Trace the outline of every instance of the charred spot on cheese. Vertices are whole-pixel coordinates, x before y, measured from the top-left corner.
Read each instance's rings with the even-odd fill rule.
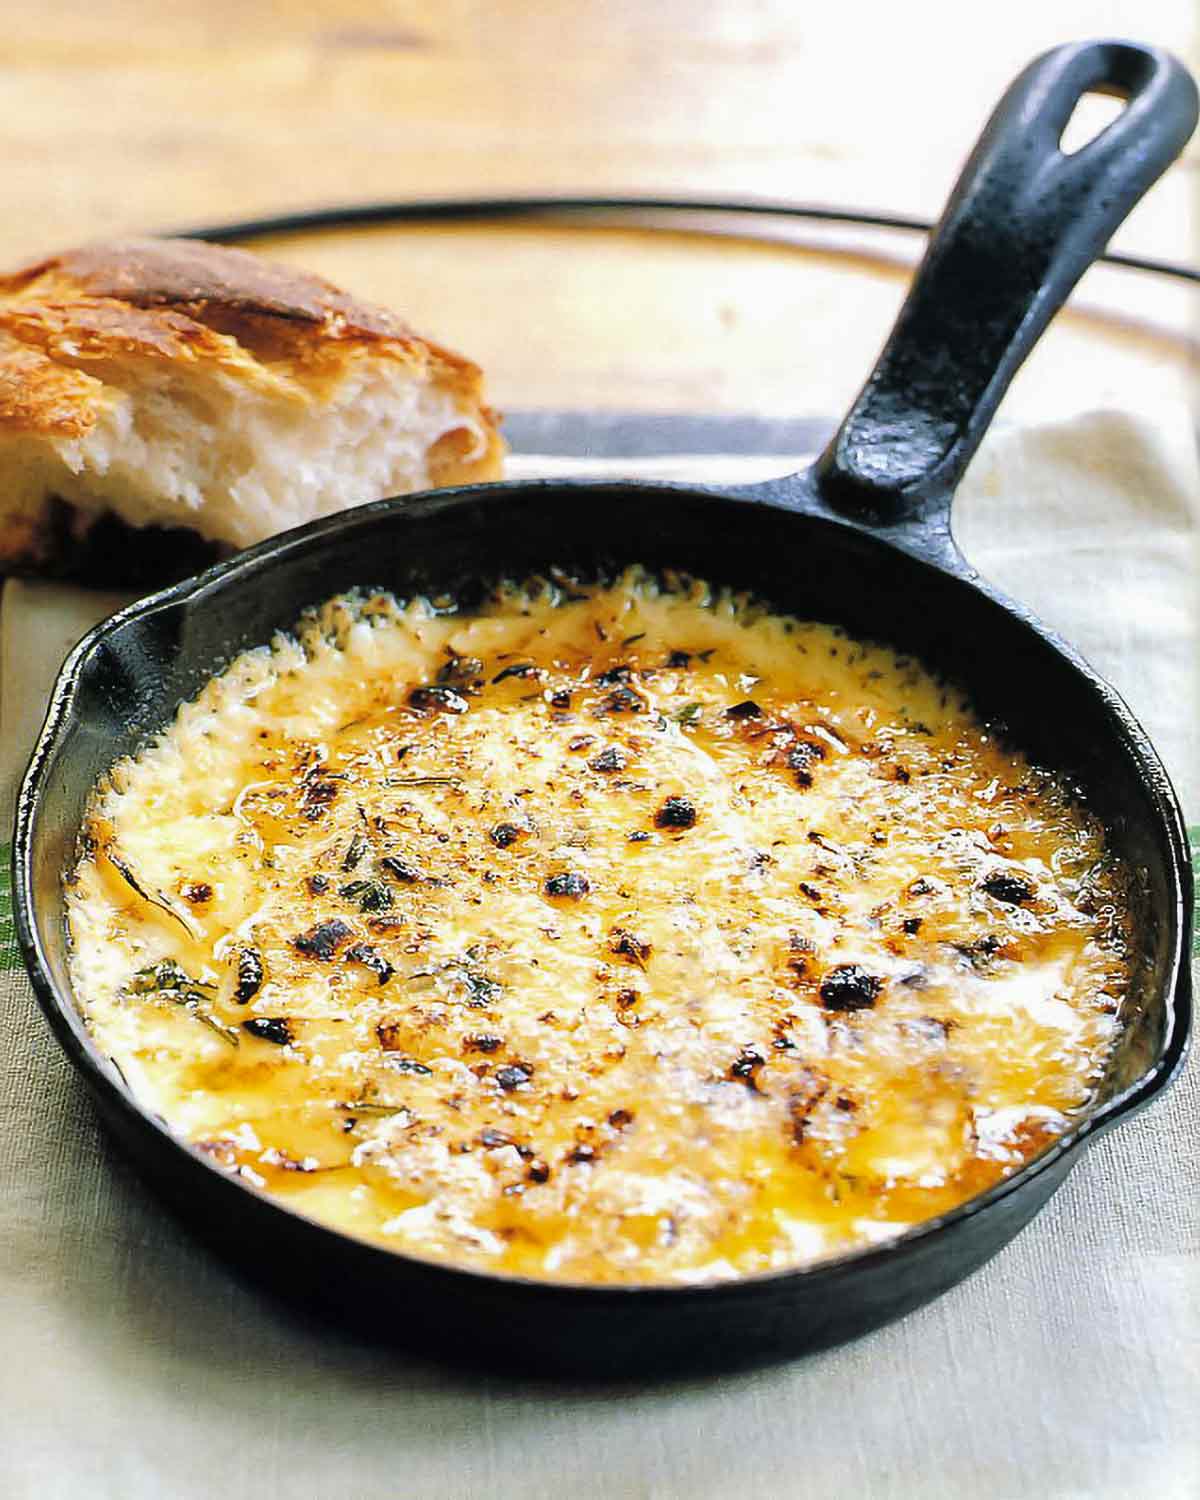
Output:
[[[437,671],[437,684],[444,686],[448,685],[467,693],[476,693],[482,685],[481,678],[485,664],[477,656],[461,656],[451,651],[447,659]]]
[[[478,1052],[490,1055],[500,1049],[504,1044],[503,1037],[487,1033],[472,1033],[463,1038],[463,1049],[468,1052]]]
[[[813,786],[812,768],[816,763],[825,758],[825,751],[820,745],[806,739],[794,739],[781,753],[784,764],[793,772],[797,785],[805,788]]]
[[[458,715],[466,713],[469,707],[467,699],[456,689],[444,684],[433,684],[414,687],[409,693],[407,699],[409,707],[419,714],[426,715],[434,713]]]
[[[302,786],[300,807],[303,817],[309,821],[315,821],[323,817],[338,794],[339,788],[338,783],[332,779],[315,777],[305,780]]]
[[[985,893],[1001,903],[1016,905],[1021,905],[1033,900],[1037,893],[1036,887],[1029,877],[1020,873],[1004,870],[997,870],[987,875],[981,882],[981,888]]]
[[[763,718],[763,712],[759,704],[752,700],[744,700],[728,707],[725,711],[725,716],[731,720],[742,721],[759,719]]]
[[[304,1214],[380,1245],[478,1269],[567,1281],[698,1283],[801,1265],[898,1234],[995,1183],[1086,1112],[1120,1029],[1134,934],[1130,875],[1075,791],[978,720],[959,691],[895,652],[683,576],[634,572],[600,584],[564,576],[503,586],[469,606],[360,593],[334,599],[271,644],[235,659],[159,737],[96,788],[66,885],[72,980],[88,1025],[143,1104],[219,1164]]]
[[[361,965],[375,975],[380,986],[386,985],[396,972],[393,967],[376,949],[365,943],[357,943],[347,949],[344,956],[347,962]]]
[[[262,957],[255,948],[245,946],[238,949],[236,955],[236,979],[234,993],[235,1001],[239,1004],[247,1004],[261,989],[265,975]]]
[[[260,1040],[281,1046],[290,1044],[294,1038],[291,1021],[284,1017],[256,1017],[242,1022],[242,1029],[250,1035]]]
[[[501,669],[491,680],[493,686],[511,678],[531,678],[539,675],[539,669],[532,663],[527,662],[511,664]]]
[[[729,1068],[729,1076],[731,1080],[742,1082],[754,1092],[760,1092],[758,1084],[758,1074],[765,1064],[765,1060],[761,1053],[752,1047],[745,1047]]]
[[[612,953],[620,957],[626,962],[644,969],[652,951],[652,944],[623,927],[614,927],[609,934],[609,948]]]
[[[328,962],[333,959],[339,948],[352,936],[352,929],[340,919],[335,918],[317,924],[293,939],[293,945],[303,956]]]
[[[600,704],[598,712],[604,715],[640,714],[645,711],[646,705],[635,689],[628,685],[621,685],[605,696]]]
[[[843,964],[830,969],[821,981],[819,992],[822,1004],[827,1010],[847,1012],[873,1008],[883,987],[879,977],[868,972],[858,964]]]
[[[786,1094],[789,1130],[793,1144],[802,1145],[808,1133],[810,1120],[816,1107],[821,1103],[829,1089],[829,1078],[812,1067],[802,1067],[792,1077],[792,1082]]]
[[[656,826],[663,829],[680,830],[689,829],[695,825],[697,816],[695,807],[688,798],[676,795],[666,798],[657,811],[655,817]]]
[[[609,774],[625,769],[628,759],[625,751],[618,746],[610,745],[596,755],[588,763],[591,770],[603,774]]]

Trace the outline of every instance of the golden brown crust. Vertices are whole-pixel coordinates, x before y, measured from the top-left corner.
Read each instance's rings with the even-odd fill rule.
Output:
[[[87,245],[43,260],[0,278],[0,296],[19,295],[32,289],[53,298],[57,292],[124,303],[135,308],[177,309],[202,322],[208,309],[300,322],[320,331],[322,337],[411,338],[413,333],[387,310],[355,300],[321,278],[267,261],[245,251],[197,241],[161,239],[131,239]]]
[[[0,428],[41,432],[64,438],[75,438],[83,435],[93,425],[101,387],[95,379],[72,367],[58,364],[39,348],[24,345],[8,331],[0,330]]]
[[[481,406],[482,375],[475,363],[419,336],[388,310],[352,298],[321,278],[272,263],[244,251],[193,241],[138,239],[91,245],[50,257],[0,277],[0,388],[10,391],[8,402],[0,401],[0,429],[64,436],[64,396],[71,382],[61,380],[62,370],[100,361],[133,357],[191,364],[211,360],[256,386],[291,387],[297,396],[314,395],[364,352],[426,368],[434,383],[453,391],[465,411],[487,429],[489,454],[472,471],[476,479],[496,478],[495,459],[501,450],[491,413]],[[95,406],[83,400],[70,435],[79,437],[94,424]],[[40,351],[45,360],[29,359],[21,350]]]

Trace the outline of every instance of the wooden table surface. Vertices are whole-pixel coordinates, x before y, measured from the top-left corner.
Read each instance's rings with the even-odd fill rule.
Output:
[[[792,0],[423,0],[370,5],[359,0],[161,0],[64,0],[49,7],[5,6],[0,85],[0,263],[102,234],[178,227],[338,202],[471,193],[596,191],[755,194],[934,215],[995,98],[1028,58],[1059,40],[1101,32],[1156,41],[1197,62],[1196,9],[1186,0],[1022,0],[989,9],[919,0],[904,6],[803,7]],[[289,241],[280,252],[393,303],[417,323],[484,361],[499,403],[834,412],[853,392],[893,313],[918,244],[911,236],[862,244],[856,258],[810,234],[789,245],[554,231],[478,229]],[[1009,410],[1156,401],[1187,394],[1197,296],[1146,276],[1096,277],[1080,289],[1077,314],[1059,323],[1014,392]],[[1199,148],[1195,146],[1136,211],[1117,241],[1122,248],[1178,260],[1193,257]]]

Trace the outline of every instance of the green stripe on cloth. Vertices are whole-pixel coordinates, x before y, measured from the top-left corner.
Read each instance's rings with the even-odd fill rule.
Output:
[[[1193,951],[1193,957],[1200,958],[1200,823],[1189,827],[1188,834],[1193,867],[1197,875],[1197,886],[1194,903]]]
[[[12,915],[11,884],[11,846],[7,843],[0,845],[0,973],[20,968],[22,962],[16,946]]]

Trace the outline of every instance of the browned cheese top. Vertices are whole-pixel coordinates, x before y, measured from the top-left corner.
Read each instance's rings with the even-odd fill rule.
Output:
[[[690,581],[630,573],[610,587],[557,583],[502,590],[472,614],[380,597],[335,600],[270,647],[242,655],[139,757],[118,764],[95,795],[68,890],[75,984],[91,1028],[144,1101],[221,1167],[315,1218],[395,1249],[488,1270],[583,1282],[697,1282],[798,1265],[894,1236],[984,1190],[1060,1135],[1092,1095],[1112,1044],[1128,975],[1125,882],[1096,822],[1059,783],[988,733],[963,698],[909,659]]]

